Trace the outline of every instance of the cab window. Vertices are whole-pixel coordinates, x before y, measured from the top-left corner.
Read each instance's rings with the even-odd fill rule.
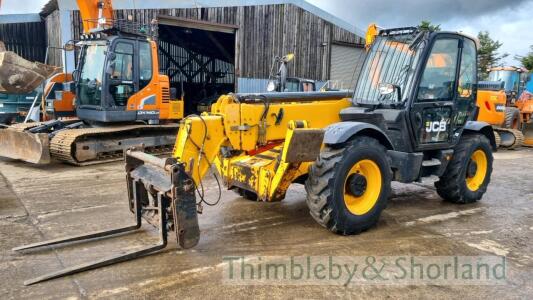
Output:
[[[131,43],[120,42],[116,44],[114,52],[117,56],[113,62],[113,66],[110,78],[114,80],[110,86],[109,91],[113,98],[116,106],[123,107],[127,105],[127,101],[134,93],[133,70],[133,57],[134,49]]]
[[[124,81],[133,81],[133,45],[129,43],[118,43],[115,48],[116,60],[115,58],[114,64],[115,64],[113,69],[112,76],[113,79],[118,79]]]
[[[460,71],[458,89],[458,94],[459,98],[471,98],[473,94],[473,87],[476,81],[476,48],[474,42],[470,40],[465,39],[462,53]]]
[[[448,101],[453,99],[457,66],[457,62],[459,46],[459,39],[439,39],[434,44],[433,48],[426,64],[422,79],[418,91],[418,100],[425,101]]]
[[[458,95],[456,106],[456,113],[454,119],[454,124],[456,128],[460,128],[464,126],[470,117],[475,102],[474,95],[474,87],[477,81],[477,55],[475,43],[471,40],[464,38],[461,60],[457,95]]]
[[[139,82],[140,90],[147,86],[150,82],[152,78],[152,58],[151,47],[150,43],[146,42],[141,42],[139,48],[139,67],[140,73]]]

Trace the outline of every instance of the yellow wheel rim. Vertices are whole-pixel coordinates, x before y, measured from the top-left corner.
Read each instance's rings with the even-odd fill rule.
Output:
[[[477,150],[472,154],[470,162],[468,168],[469,168],[471,163],[474,163],[478,166],[474,174],[469,174],[467,169],[466,182],[468,189],[474,192],[480,188],[484,182],[487,174],[488,164],[487,156],[483,150]]]
[[[344,186],[344,201],[347,208],[353,215],[363,215],[369,212],[375,205],[380,195],[382,184],[382,178],[379,166],[374,162],[370,160],[363,160],[356,163],[347,174]],[[361,191],[360,195],[354,195],[350,188],[351,181],[353,177],[351,176],[357,176],[360,178],[364,177],[365,185],[364,189]]]

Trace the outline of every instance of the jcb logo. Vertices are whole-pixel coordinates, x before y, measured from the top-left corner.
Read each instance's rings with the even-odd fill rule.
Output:
[[[443,132],[447,131],[447,121],[443,120],[442,121],[428,122],[426,124],[426,132],[429,133]]]

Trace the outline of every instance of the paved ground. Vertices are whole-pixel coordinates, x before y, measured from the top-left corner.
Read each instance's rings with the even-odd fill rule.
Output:
[[[481,203],[465,206],[456,206],[442,202],[433,190],[431,181],[413,185],[394,185],[394,194],[377,228],[358,236],[342,237],[331,234],[317,225],[311,218],[306,207],[304,189],[300,186],[291,187],[287,200],[281,203],[253,203],[238,197],[231,191],[224,192],[221,205],[206,209],[201,218],[202,240],[194,250],[182,251],[176,249],[172,238],[168,248],[161,253],[133,261],[27,287],[22,284],[24,280],[53,270],[154,243],[158,232],[147,224],[141,232],[112,239],[35,252],[25,255],[13,253],[10,249],[21,244],[129,224],[131,219],[126,202],[123,167],[121,163],[83,168],[56,165],[40,168],[13,161],[0,160],[0,298],[46,299],[51,298],[191,298],[201,296],[205,298],[268,297],[313,298],[335,297],[356,298],[418,298],[422,297],[455,298],[527,298],[533,296],[533,185],[532,180],[533,150],[525,150],[497,153],[492,183],[488,193]],[[234,286],[222,284],[222,257],[227,255],[348,256],[378,255],[383,256],[414,255],[418,256],[477,255],[502,255],[507,257],[508,279],[504,285],[488,286],[429,285],[393,286]],[[209,195],[215,196],[216,189],[211,188]]]

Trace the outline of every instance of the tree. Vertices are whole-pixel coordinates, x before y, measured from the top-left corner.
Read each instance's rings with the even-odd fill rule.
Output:
[[[501,60],[507,57],[509,54],[505,53],[501,55],[498,51],[503,44],[501,42],[493,40],[490,36],[488,31],[484,31],[478,33],[478,38],[480,42],[480,48],[478,51],[479,68],[479,72],[480,76],[484,79],[488,77],[489,69],[500,65]]]
[[[518,56],[520,55],[515,56],[515,60],[516,59],[521,62],[522,66],[530,71],[533,71],[533,45],[530,46],[530,51],[527,55],[523,56]]]
[[[423,20],[419,26],[417,27],[421,30],[432,31],[439,31],[441,30],[440,25],[434,25],[429,21]]]

